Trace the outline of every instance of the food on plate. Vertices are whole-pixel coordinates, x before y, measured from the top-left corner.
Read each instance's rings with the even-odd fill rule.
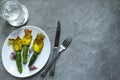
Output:
[[[36,37],[33,42],[32,49],[33,47],[33,52],[34,52],[31,58],[28,66],[29,66],[29,69],[31,65],[32,66],[34,62],[35,62],[38,56],[41,52],[44,45],[44,41],[45,35],[41,34],[43,33],[38,33]]]
[[[33,52],[32,56],[31,57],[28,65],[29,69],[29,70],[33,70],[37,69],[37,67],[33,65],[36,60],[38,56],[41,52],[43,48],[44,44],[44,41],[45,35],[41,33],[38,33],[33,41],[32,45],[32,49],[29,49],[30,46],[32,41],[32,30],[28,29],[24,29],[24,34],[22,40],[19,35],[15,38],[9,38],[8,41],[8,46],[12,45],[13,51],[15,52],[11,52],[10,57],[11,59],[16,61],[17,68],[20,73],[22,73],[23,70],[22,63],[24,64],[28,63],[28,57],[29,59],[28,55],[28,51]]]
[[[16,60],[16,56],[14,52],[11,52],[10,57],[11,59]]]
[[[25,33],[23,37],[23,41],[22,39],[23,43],[23,53],[22,51],[23,59],[23,63],[26,64],[28,59],[28,53],[29,47],[31,43],[32,39],[32,33],[31,35],[32,31],[33,30],[25,29],[24,28],[24,33]]]
[[[33,65],[32,64],[29,68],[30,70],[34,70],[38,68],[37,67]]]
[[[22,44],[22,39],[18,36],[17,35],[16,39],[9,39],[8,41],[8,45],[12,45],[14,51],[16,56],[16,61],[17,67],[19,72],[22,73],[22,67],[21,58]]]

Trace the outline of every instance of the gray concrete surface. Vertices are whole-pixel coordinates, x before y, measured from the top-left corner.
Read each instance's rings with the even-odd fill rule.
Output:
[[[40,72],[33,76],[28,78],[22,79],[16,78],[7,73],[7,72],[2,64],[1,54],[0,57],[0,80],[120,80],[120,27],[120,0],[18,0],[27,7],[29,11],[30,15],[29,20],[27,25],[33,25],[38,27],[44,30],[48,35],[50,39],[52,45],[53,47],[55,33],[56,29],[57,21],[58,19],[61,23],[61,34],[60,43],[64,40],[66,36],[71,35],[74,37],[72,42],[68,49],[61,55],[57,61],[56,68],[56,72],[54,77],[50,77],[48,74],[45,78],[40,77]],[[6,24],[4,20],[0,18],[0,51],[2,51],[2,46],[6,38],[12,31],[17,29]]]

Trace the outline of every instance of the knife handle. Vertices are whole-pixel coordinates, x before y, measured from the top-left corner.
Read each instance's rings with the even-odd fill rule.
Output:
[[[49,75],[52,76],[54,76],[55,70],[55,64],[57,63],[54,63],[51,68],[50,71]],[[52,56],[52,60],[57,54],[57,47],[54,47],[53,53]]]
[[[41,73],[41,76],[44,77],[45,77],[47,73],[50,69],[52,66],[56,61],[60,54],[60,52],[49,62]]]

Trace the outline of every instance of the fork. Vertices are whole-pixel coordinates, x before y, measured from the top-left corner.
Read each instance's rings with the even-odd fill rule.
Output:
[[[47,73],[55,62],[58,58],[61,53],[62,52],[67,49],[67,48],[71,42],[72,41],[72,37],[70,36],[68,36],[63,42],[60,46],[60,48],[57,55],[46,65],[45,69],[41,72],[41,76],[44,77],[45,77]]]

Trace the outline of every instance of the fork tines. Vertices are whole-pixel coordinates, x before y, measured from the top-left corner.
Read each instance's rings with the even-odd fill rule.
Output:
[[[65,47],[68,47],[72,40],[72,38],[73,37],[69,36],[63,41],[62,45]]]

